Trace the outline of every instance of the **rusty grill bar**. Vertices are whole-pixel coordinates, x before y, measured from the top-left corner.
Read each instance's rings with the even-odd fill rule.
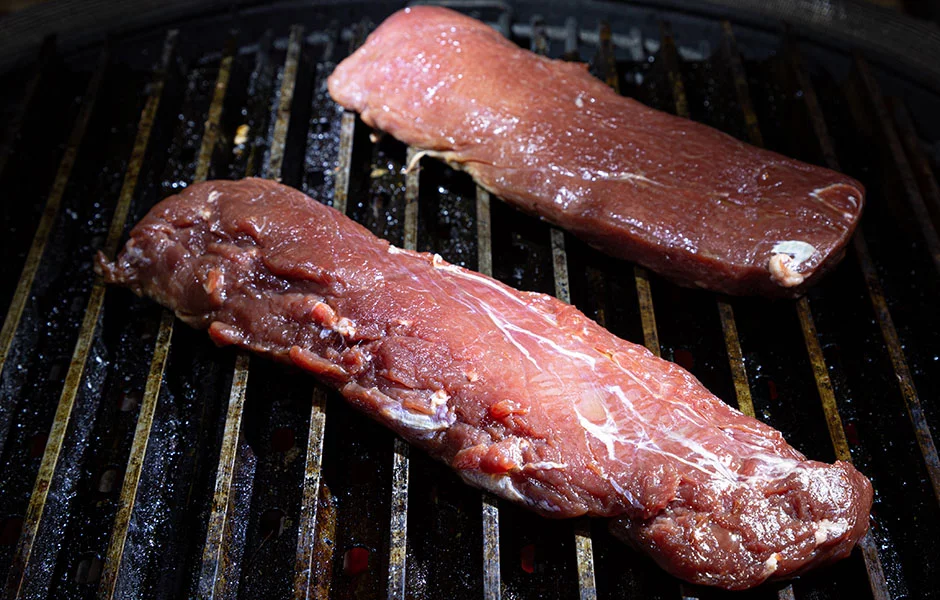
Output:
[[[410,471],[409,450],[407,444],[396,437],[393,443],[392,479],[390,533],[390,550],[388,580],[388,598],[404,598],[406,582],[406,554],[408,515],[408,492]],[[406,178],[403,246],[406,250],[417,250],[418,201],[421,167],[421,156],[415,148],[408,147],[406,155]]]
[[[294,582],[294,597],[304,599],[317,597],[318,592],[329,591],[330,574],[315,572],[315,549],[317,545],[317,514],[320,492],[323,450],[326,421],[326,392],[318,385],[313,393],[308,436],[303,488],[303,503],[301,508]],[[343,111],[341,125],[333,202],[332,207],[342,213],[346,214],[355,114]],[[329,58],[333,52],[331,46],[325,58]],[[336,521],[327,519],[328,527]]]
[[[484,600],[499,600],[501,596],[499,531],[499,512],[497,498],[486,492],[482,492],[482,506],[483,566],[484,570],[483,593]],[[475,212],[477,224],[477,271],[491,277],[493,273],[492,260],[492,229],[490,221],[490,194],[478,185],[475,190]]]
[[[249,354],[241,350],[236,358],[225,423],[214,494],[197,595],[201,598],[214,598],[221,595],[227,578],[223,548],[230,534],[226,527],[232,511],[232,488],[237,462],[241,455],[239,444],[249,373]],[[269,156],[265,176],[272,179],[280,179],[284,157],[284,153],[302,41],[303,27],[296,25],[291,28],[286,59],[283,71]],[[223,63],[223,72],[227,71]]]
[[[911,452],[921,462],[905,466],[903,476],[924,476],[907,488],[924,508],[922,531],[887,512],[904,497],[874,452],[877,416],[856,408],[868,377],[852,363],[862,350],[839,345],[845,325],[833,319],[833,303],[842,298],[834,281],[791,304],[732,299],[676,288],[637,266],[630,275],[563,234],[492,202],[488,192],[392,140],[367,140],[355,114],[331,111],[324,88],[335,50],[354,50],[370,26],[368,19],[321,34],[313,19],[289,28],[277,42],[249,27],[208,57],[177,57],[178,33],[168,32],[150,81],[107,236],[96,244],[113,255],[130,215],[142,215],[134,201],[160,197],[138,181],[152,175],[147,156],[178,153],[189,141],[151,136],[164,95],[174,111],[181,97],[197,97],[200,68],[216,73],[204,114],[196,117],[199,140],[190,181],[258,172],[294,184],[301,169],[309,192],[407,249],[432,250],[525,289],[554,292],[617,333],[679,363],[736,400],[741,411],[768,420],[817,453],[823,444],[813,434],[828,435],[832,458],[858,462],[876,485],[875,522],[858,555],[825,574],[757,590],[754,597],[844,597],[851,591],[879,599],[931,592],[930,573],[913,571],[911,547],[921,549],[939,524],[940,468],[932,433],[936,411],[918,389],[937,390],[935,376],[924,370],[916,341],[940,351],[932,336],[912,338],[911,319],[892,295],[907,281],[878,233],[859,230],[846,264],[830,277],[865,292],[871,307],[852,307],[859,320],[870,310],[876,363],[889,367],[891,377],[876,384],[888,395],[877,409],[907,427],[891,457]],[[152,514],[156,467],[173,439],[175,397],[192,393],[180,387],[171,313],[153,312],[138,394],[125,394],[132,426],[110,454],[119,458],[115,467],[84,475],[99,491],[65,480],[93,461],[92,450],[73,451],[73,442],[89,421],[106,439],[118,416],[87,402],[106,383],[85,365],[101,359],[97,347],[111,343],[111,295],[96,280],[91,286],[55,413],[23,423],[49,431],[32,472],[35,481],[20,522],[15,502],[3,500],[3,534],[20,523],[2,597],[58,596],[113,598],[142,593],[141,580],[173,582],[163,595],[211,598],[256,595],[262,588],[279,597],[481,597],[714,597],[716,592],[676,584],[586,520],[532,534],[532,523],[488,494],[474,492],[390,435],[363,442],[371,455],[388,461],[371,473],[343,472],[341,437],[362,424],[319,384],[304,394],[313,404],[290,413],[291,440],[269,451],[247,416],[271,374],[250,375],[248,354],[234,354],[226,398],[215,399],[200,419],[208,434],[197,439],[184,521],[168,506]],[[774,117],[788,109],[802,128],[803,157],[862,177],[872,193],[872,212],[887,200],[908,211],[918,236],[909,252],[920,264],[940,269],[936,226],[940,204],[933,167],[921,148],[909,107],[883,95],[870,66],[857,56],[845,89],[821,100],[794,40],[786,39],[779,58],[743,62],[731,24],[723,21],[712,39],[717,52],[690,60],[703,46],[678,48],[683,39],[663,20],[648,38],[618,22],[533,15],[525,25],[514,25],[508,5],[476,2],[457,6],[497,23],[502,32],[540,54],[592,62],[595,72],[614,89],[681,116],[710,120],[755,144],[775,147],[788,137]],[[0,371],[11,371],[16,348],[32,349],[33,295],[46,286],[44,268],[58,259],[45,250],[63,220],[74,172],[113,55],[103,51],[88,83],[0,333]],[[100,495],[110,510],[104,545],[75,558],[50,550],[48,529],[70,518],[69,493]],[[140,575],[140,530],[167,522],[197,525],[178,562],[190,575]],[[299,476],[296,504],[275,507],[257,484],[277,460]],[[881,163],[856,155],[834,103],[845,102],[859,132],[885,141]],[[25,398],[4,393],[0,415],[0,457],[7,458],[25,443],[22,433],[9,437]],[[779,385],[819,396],[815,408],[801,398],[792,409],[779,402],[769,359],[788,355],[797,363]],[[50,68],[53,42],[47,42],[13,123],[19,128]],[[259,558],[286,535],[291,556],[268,585],[256,583],[264,575]],[[708,345],[689,345],[668,321],[687,310],[704,321],[697,326]],[[284,60],[267,118],[264,80],[270,58],[283,50]],[[193,70],[189,88],[178,93],[179,65]],[[797,409],[819,417],[798,426],[786,419]],[[464,243],[444,244],[456,227],[471,232]],[[726,354],[718,360],[692,354],[717,345]],[[235,130],[246,117],[254,123],[247,137]],[[936,291],[934,268],[919,274]],[[870,134],[861,121],[868,114],[876,125]],[[781,340],[759,339],[767,332],[781,332]],[[531,256],[535,269],[512,262]],[[925,315],[927,304],[921,299],[913,315]],[[238,112],[249,84],[248,108]],[[256,57],[250,76],[242,63]],[[366,531],[382,529],[384,541]],[[385,499],[362,504],[369,494]],[[311,157],[310,147],[330,155]]]

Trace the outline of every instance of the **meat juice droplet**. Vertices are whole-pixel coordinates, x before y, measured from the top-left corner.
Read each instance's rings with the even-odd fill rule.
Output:
[[[521,548],[520,555],[521,569],[527,573],[531,574],[535,572],[535,547],[532,543]]]
[[[343,565],[344,573],[351,576],[362,573],[368,569],[369,550],[362,547],[354,547],[347,551],[344,556]]]
[[[855,446],[859,444],[857,428],[854,421],[846,421],[844,427],[847,440],[851,446]]]
[[[262,536],[264,539],[277,538],[282,534],[286,527],[286,515],[284,511],[278,508],[272,508],[267,510],[262,514],[260,526]]]
[[[104,494],[108,494],[116,490],[117,486],[116,486],[119,476],[118,468],[114,466],[110,466],[103,471],[99,477],[98,484],[98,492]]]
[[[694,355],[690,351],[680,348],[675,350],[674,356],[675,362],[687,370],[690,370],[694,367],[695,361]]]
[[[22,517],[18,516],[12,516],[5,519],[0,526],[0,546],[11,546],[15,544],[19,538],[22,527],[23,521]]]
[[[88,584],[97,582],[100,577],[102,566],[102,561],[97,555],[91,554],[86,554],[79,561],[75,571],[74,582],[81,584]]]
[[[277,452],[283,453],[292,449],[295,444],[295,437],[293,429],[289,427],[283,427],[275,430],[272,435],[272,448]]]
[[[33,436],[30,440],[29,447],[30,445],[30,457],[35,458],[43,455],[48,438],[47,433],[41,433]]]
[[[771,379],[767,378],[766,382],[770,399],[773,400],[777,400],[778,396],[777,388],[775,382]]]

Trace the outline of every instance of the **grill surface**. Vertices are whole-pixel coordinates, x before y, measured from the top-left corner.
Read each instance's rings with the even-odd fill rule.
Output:
[[[784,432],[789,441],[812,458],[854,460],[876,489],[873,529],[850,559],[790,583],[772,584],[738,596],[752,598],[937,598],[940,470],[932,433],[938,427],[940,254],[940,201],[930,148],[916,131],[937,140],[936,95],[886,71],[876,73],[863,57],[800,41],[791,33],[734,26],[677,13],[598,4],[575,14],[563,5],[540,15],[499,3],[465,2],[463,8],[539,54],[589,62],[596,75],[620,92],[659,108],[707,123],[751,142],[849,173],[866,183],[870,199],[860,232],[842,265],[799,302],[731,299],[676,287],[639,268],[602,256],[578,241],[489,197],[466,176],[430,159],[405,173],[413,151],[389,137],[374,138],[354,115],[340,111],[326,94],[326,76],[393,7],[279,7],[208,17],[175,30],[142,33],[63,58],[48,41],[31,69],[5,75],[0,117],[9,134],[0,150],[3,224],[0,308],[7,315],[0,336],[0,561],[4,597],[397,598],[717,598],[721,592],[679,584],[610,536],[602,522],[549,522],[463,485],[448,469],[407,446],[304,375],[212,344],[149,302],[100,286],[89,265],[95,249],[112,255],[129,227],[160,199],[196,180],[260,175],[280,179],[337,208],[395,244],[435,253],[520,288],[556,294],[622,336],[688,368],[714,393]]]

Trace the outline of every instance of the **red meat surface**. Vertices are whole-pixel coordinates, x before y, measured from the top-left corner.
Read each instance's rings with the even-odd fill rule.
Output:
[[[406,9],[391,16],[328,79],[330,95],[343,107],[359,112],[364,122],[470,173],[478,184],[519,208],[566,229],[603,252],[641,264],[682,285],[702,287],[730,294],[796,296],[840,259],[863,210],[864,188],[850,177],[754,147],[706,126],[658,111],[621,96],[588,73],[586,65],[544,58],[522,49],[485,24],[445,8],[423,6]]]
[[[190,325],[206,330],[219,345],[235,345],[299,367],[339,390],[349,403],[456,470],[464,480],[548,517],[611,517],[616,532],[674,574],[689,581],[735,589],[745,588],[847,555],[867,529],[872,495],[870,483],[849,464],[812,462],[788,445],[779,432],[725,405],[682,368],[612,334],[573,307],[547,295],[517,291],[490,278],[445,262],[437,256],[398,249],[330,208],[284,185],[260,179],[198,183],[158,204],[132,231],[130,239],[113,264],[99,254],[98,268],[108,282],[124,285],[161,303]]]

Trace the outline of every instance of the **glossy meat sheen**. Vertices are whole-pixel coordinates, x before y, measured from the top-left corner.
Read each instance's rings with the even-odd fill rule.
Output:
[[[807,461],[774,430],[726,406],[683,369],[609,333],[573,307],[543,294],[519,292],[487,277],[443,262],[440,257],[396,249],[345,217],[297,191],[269,180],[199,183],[157,205],[132,231],[130,240],[114,264],[99,256],[99,268],[108,282],[125,285],[162,303],[194,327],[205,328],[218,344],[234,344],[300,367],[335,387],[356,407],[455,469],[464,480],[550,517],[614,516],[617,531],[675,575],[699,583],[742,589],[847,554],[867,528],[871,484],[848,464]]]
[[[331,96],[345,108],[359,112],[365,122],[469,172],[480,185],[520,208],[567,229],[604,252],[640,263],[679,283],[734,294],[795,296],[841,257],[862,211],[864,187],[849,177],[753,147],[708,127],[654,110],[617,94],[588,73],[585,65],[547,59],[521,49],[481,22],[440,7],[416,7],[393,14],[369,37],[364,45],[339,65],[328,80]]]

